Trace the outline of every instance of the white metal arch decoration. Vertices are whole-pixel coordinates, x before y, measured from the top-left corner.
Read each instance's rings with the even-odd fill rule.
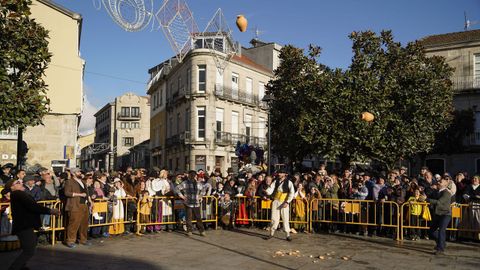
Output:
[[[130,32],[143,30],[147,26],[149,25],[152,19],[153,15],[153,0],[102,0],[104,6],[107,12],[114,21],[125,30]]]

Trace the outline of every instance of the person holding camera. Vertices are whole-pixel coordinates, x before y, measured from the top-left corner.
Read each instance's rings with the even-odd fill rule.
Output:
[[[269,236],[265,238],[267,240],[273,238],[275,231],[278,226],[281,217],[283,221],[283,226],[287,236],[286,239],[288,241],[292,241],[290,234],[289,218],[290,208],[289,206],[292,200],[294,199],[295,191],[293,183],[287,178],[287,173],[285,169],[280,169],[278,172],[279,178],[273,182],[271,186],[265,191],[269,195],[273,195],[274,199],[272,203],[272,222],[270,234]]]
[[[41,223],[40,215],[60,215],[60,211],[57,209],[51,209],[36,203],[34,199],[30,195],[25,192],[25,187],[21,180],[11,180],[6,184],[5,189],[11,191],[10,200],[12,215],[12,234],[16,234],[19,240],[22,252],[15,260],[9,269],[12,270],[23,269],[27,269],[25,265],[34,255],[37,243],[37,237],[34,231],[40,229]]]

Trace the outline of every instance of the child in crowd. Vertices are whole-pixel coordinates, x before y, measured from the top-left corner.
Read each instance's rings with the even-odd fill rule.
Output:
[[[96,200],[94,202],[92,213],[93,224],[99,224],[106,223],[106,219],[107,215],[106,214],[108,210],[108,203],[104,200],[106,197],[100,181],[96,180],[93,184],[93,193],[91,196],[92,200]],[[93,238],[108,237],[108,226],[96,226],[91,229],[91,233]]]
[[[151,211],[153,204],[153,200],[149,195],[149,191],[147,190],[142,190],[139,197],[140,203],[140,208],[138,209],[140,217],[140,223],[143,224],[147,224],[151,222]],[[145,233],[146,229],[146,226],[141,226],[141,227],[137,229],[137,234]]]
[[[417,227],[421,226],[421,217],[422,213],[424,210],[428,211],[428,207],[425,206],[421,204],[421,203],[425,201],[425,196],[421,195],[420,191],[418,188],[414,190],[414,194],[408,199],[409,207],[409,215],[410,219],[409,221],[409,225]],[[416,228],[412,228],[410,233],[411,239],[411,240],[415,241],[419,239],[420,235],[420,229]]]
[[[235,217],[234,219],[235,209],[235,203],[232,201],[229,193],[225,193],[224,195],[220,197],[219,207],[220,209],[220,219],[221,225],[223,229],[231,229],[234,227],[234,223]]]

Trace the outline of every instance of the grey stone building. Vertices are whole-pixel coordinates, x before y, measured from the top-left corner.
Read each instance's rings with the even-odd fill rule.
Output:
[[[265,86],[272,77],[274,68],[278,66],[280,45],[273,43],[264,43],[257,40],[252,41],[253,47],[245,48],[237,45],[236,54],[230,58],[224,69],[218,69],[215,54],[223,56],[228,45],[233,43],[224,36],[207,36],[197,35],[192,42],[194,46],[181,63],[172,58],[149,70],[151,78],[148,89],[152,101],[151,126],[151,138],[152,166],[182,171],[203,169],[210,172],[217,169],[226,174],[227,169],[238,166],[238,158],[235,153],[236,142],[248,143],[257,147],[267,148],[267,125],[268,115],[267,106],[262,100],[265,94]],[[208,42],[213,42],[214,46],[209,46]]]
[[[445,57],[448,64],[455,69],[452,80],[455,93],[453,102],[456,110],[474,109],[475,115],[475,122],[474,133],[464,140],[464,148],[462,152],[450,155],[428,155],[425,161],[425,165],[429,167],[434,173],[442,173],[446,171],[452,173],[456,173],[460,171],[466,171],[471,175],[480,171],[480,30],[467,31],[428,36],[420,40],[426,49],[427,55],[437,55]],[[418,160],[412,165],[413,171],[419,171],[422,162]]]
[[[107,104],[94,115],[96,119],[94,143],[86,147],[87,149],[83,150],[85,157],[92,159],[91,154],[93,154],[93,161],[89,164],[95,164],[95,168],[106,170],[116,170],[131,166],[128,156],[131,148],[150,139],[150,104],[149,97],[139,96],[132,93],[127,93],[114,99],[114,101]]]

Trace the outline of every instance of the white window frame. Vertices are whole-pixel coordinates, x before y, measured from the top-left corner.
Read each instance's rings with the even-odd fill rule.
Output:
[[[216,78],[215,91],[217,95],[223,95],[224,81],[223,73],[218,70],[220,69],[217,69],[216,72]]]
[[[12,127],[4,130],[0,130],[0,139],[17,139],[18,137],[18,128],[16,127]]]
[[[204,141],[206,136],[206,128],[207,124],[206,121],[206,113],[207,115],[206,107],[204,106],[198,106],[200,107],[196,107],[197,119],[197,129],[196,136],[198,141]],[[204,128],[202,129],[200,129],[200,124],[201,118],[203,118],[204,124]],[[200,113],[202,110],[204,113],[201,117]],[[202,130],[203,132],[203,138],[200,133]]]
[[[263,101],[262,100],[265,95],[265,84],[263,82],[259,82],[258,87],[259,85],[258,92],[258,97],[259,101]]]
[[[254,136],[253,131],[253,124],[252,126],[253,119],[253,115],[249,114],[245,114],[244,120],[245,130],[245,134],[247,137],[251,137]],[[249,128],[249,134],[247,134],[247,128]]]
[[[479,87],[480,85],[480,53],[475,53],[477,54],[473,54],[473,87]],[[478,67],[477,64],[477,57],[478,59]]]
[[[258,132],[260,138],[265,138],[266,136],[267,125],[266,121],[268,121],[263,117],[259,117]]]
[[[207,75],[207,66],[205,65],[198,65],[197,68],[198,68],[197,77],[197,92],[200,93],[206,93]],[[205,72],[205,80],[204,82],[200,82],[200,74],[202,71]],[[203,88],[205,89],[201,89],[201,85],[205,86]]]
[[[232,134],[238,134],[239,132],[239,112],[233,111],[232,110],[231,121],[231,130]],[[236,119],[236,122],[234,122],[234,119]]]
[[[248,77],[246,79],[246,101],[248,102],[252,102],[253,100],[253,79]]]
[[[232,94],[232,98],[237,99],[238,99],[239,91],[239,74],[235,73],[232,72],[231,82]]]

